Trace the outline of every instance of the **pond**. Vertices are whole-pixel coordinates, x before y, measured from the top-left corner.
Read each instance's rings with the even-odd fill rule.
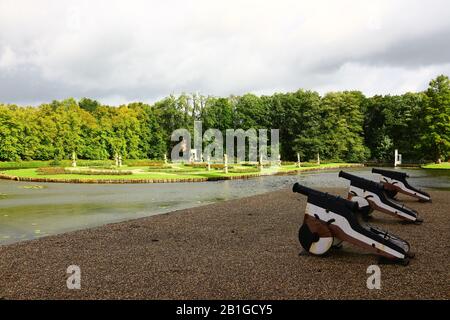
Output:
[[[312,172],[291,176],[269,176],[246,180],[235,180],[211,182],[155,184],[82,184],[34,183],[0,180],[0,245],[76,230],[127,220],[233,199],[264,193],[291,186],[295,181],[314,188],[327,187],[348,187],[348,181],[337,177],[337,170],[323,172]],[[450,172],[446,171],[413,169],[400,169],[409,174],[411,184],[420,188],[430,188],[450,190]],[[369,179],[378,179],[376,175],[371,175],[370,168],[346,169]]]

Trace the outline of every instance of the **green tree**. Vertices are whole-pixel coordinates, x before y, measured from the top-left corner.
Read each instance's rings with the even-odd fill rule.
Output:
[[[87,98],[82,98],[78,103],[81,109],[85,110],[89,112],[94,112],[99,106],[100,108],[100,104],[98,101]]]
[[[222,131],[223,135],[226,129],[233,128],[233,109],[230,101],[226,98],[209,98],[206,103],[206,105],[203,109],[202,115],[201,119],[203,123],[203,129],[206,130],[212,128],[214,128]]]
[[[448,159],[450,156],[450,81],[448,77],[443,75],[440,75],[429,83],[429,87],[426,93],[429,99],[426,105],[423,120],[423,130],[421,139],[422,147],[430,152],[436,162],[440,162],[443,158]]]
[[[364,97],[361,92],[354,91],[352,92],[343,92],[329,93],[322,99],[320,111],[321,117],[321,125],[319,137],[324,140],[324,149],[325,157],[329,159],[344,160],[354,162],[360,162],[366,159],[368,151],[364,145],[363,124],[364,120],[364,116],[362,112],[362,104]]]

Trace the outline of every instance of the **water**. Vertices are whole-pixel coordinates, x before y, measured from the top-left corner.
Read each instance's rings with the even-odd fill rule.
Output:
[[[0,180],[0,245],[76,230],[127,220],[233,199],[259,194],[291,186],[296,181],[313,188],[328,187],[348,187],[348,181],[337,177],[337,170],[317,173],[304,173],[294,176],[269,176],[246,180],[236,180],[212,182],[156,184],[67,184],[19,182]],[[410,176],[409,181],[413,186],[450,190],[450,172],[423,170],[405,170]],[[347,169],[360,176],[376,180],[377,176],[371,174],[369,168]]]

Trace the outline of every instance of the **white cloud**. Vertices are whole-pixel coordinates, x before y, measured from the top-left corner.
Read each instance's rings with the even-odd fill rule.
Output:
[[[339,68],[336,72],[331,75],[327,74],[318,75],[315,81],[317,84],[316,88],[321,94],[331,91],[356,90],[360,90],[371,96],[382,93],[391,94],[401,94],[407,92],[417,92],[426,89],[430,80],[440,74],[450,74],[450,64],[440,65],[433,65],[409,69],[401,67],[383,66],[373,66],[356,63],[346,63]],[[354,81],[358,78],[358,82]]]
[[[68,96],[80,97],[86,96],[114,103],[135,100],[151,101],[171,93],[194,92],[217,95],[241,94],[246,92],[269,93],[303,88],[322,91],[344,89],[359,89],[367,94],[382,93],[399,93],[410,90],[422,90],[430,78],[440,73],[449,73],[450,48],[441,44],[449,40],[438,36],[450,34],[450,5],[445,1],[359,1],[355,0],[331,1],[182,1],[50,1],[1,0],[0,5],[0,101],[21,103],[47,101]],[[398,58],[410,54],[407,65]],[[422,48],[421,43],[428,38],[432,39]]]
[[[19,62],[16,55],[13,51],[10,46],[5,46],[0,54],[0,69],[6,70],[14,67],[19,64]]]

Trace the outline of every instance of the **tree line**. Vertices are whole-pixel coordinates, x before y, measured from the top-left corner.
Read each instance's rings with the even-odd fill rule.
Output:
[[[300,90],[293,92],[259,96],[250,93],[242,96],[216,97],[191,94],[172,95],[151,105],[139,102],[114,107],[101,104],[97,101],[87,98],[77,101],[73,98],[33,107],[0,104],[0,161],[69,159],[74,151],[80,159],[111,159],[116,152],[129,159],[163,158],[164,154],[169,154],[174,142],[170,141],[170,136],[174,129],[186,128],[192,131],[194,120],[203,121],[203,130],[214,128],[224,131],[228,129],[280,129],[280,153],[283,160],[295,160],[299,152],[304,160],[313,159],[319,154],[321,158],[336,161],[359,162],[370,160],[377,161],[392,161],[394,149],[398,149],[407,161],[448,160],[450,156],[450,79],[442,74],[431,81],[427,90],[423,92],[367,97],[358,91],[329,92],[323,96],[313,91]]]

